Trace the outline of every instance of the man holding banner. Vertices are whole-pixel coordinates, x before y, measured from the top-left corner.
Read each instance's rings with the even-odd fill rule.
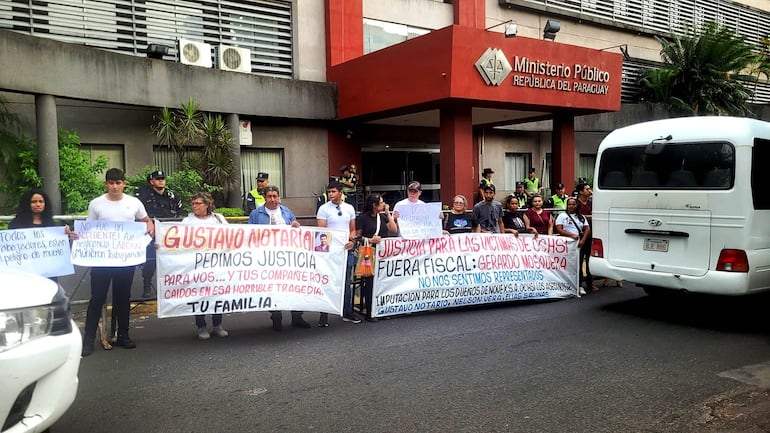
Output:
[[[280,195],[278,187],[273,185],[269,185],[264,188],[263,192],[265,199],[265,204],[252,211],[249,217],[249,224],[282,225],[290,225],[298,228],[300,224],[289,208],[280,203]],[[309,328],[312,326],[302,318],[303,311],[291,311],[292,317],[292,327],[301,328]],[[273,323],[272,327],[274,331],[282,331],[282,311],[271,311],[271,319]]]
[[[328,201],[317,210],[317,226],[344,231],[349,236],[344,248],[348,251],[345,274],[343,309],[343,321],[359,324],[362,320],[353,312],[353,300],[351,286],[351,276],[356,258],[354,252],[355,224],[356,212],[352,205],[346,203],[342,200],[343,192],[343,185],[339,182],[330,182],[327,188]],[[318,327],[328,327],[328,314],[321,313]]]
[[[82,356],[89,356],[93,351],[93,346],[102,309],[111,283],[113,292],[113,309],[117,317],[118,331],[116,345],[128,349],[135,348],[136,344],[129,337],[130,294],[135,268],[135,264],[125,266],[107,266],[91,268],[91,297],[89,302],[83,339]],[[112,168],[105,173],[105,182],[107,193],[94,199],[89,203],[87,221],[93,221],[128,222],[139,221],[146,223],[146,234],[154,236],[154,226],[141,201],[135,197],[123,194],[126,184],[123,170]]]

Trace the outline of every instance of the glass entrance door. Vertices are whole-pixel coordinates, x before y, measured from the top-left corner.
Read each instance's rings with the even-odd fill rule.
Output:
[[[370,151],[364,150],[362,154],[362,164],[360,177],[363,181],[366,194],[374,192],[382,194],[385,201],[392,206],[398,201],[406,197],[406,186],[414,180],[419,181],[422,185],[421,199],[426,202],[440,201],[440,181],[439,152],[427,150],[414,151],[394,150],[386,150]]]

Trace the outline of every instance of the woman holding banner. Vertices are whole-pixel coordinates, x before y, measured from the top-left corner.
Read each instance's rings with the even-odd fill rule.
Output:
[[[8,225],[8,229],[18,229],[42,227],[51,227],[56,225],[53,219],[53,211],[46,205],[49,201],[46,193],[41,189],[32,189],[23,194],[17,209],[16,215]]]
[[[480,227],[478,221],[473,213],[467,211],[467,199],[462,195],[456,195],[453,199],[453,204],[450,212],[445,215],[443,227],[444,234],[471,233],[471,232],[478,233],[480,232]]]
[[[543,197],[537,193],[532,196],[532,205],[524,214],[524,219],[527,229],[534,234],[533,228],[537,233],[545,235],[553,235],[554,219],[550,212],[550,211],[543,209]]]
[[[215,209],[214,201],[210,193],[202,191],[195,194],[191,197],[191,202],[192,212],[182,220],[182,223],[202,225],[205,224],[229,224],[222,214],[213,212]],[[205,315],[195,315],[195,321],[198,331],[198,339],[203,340],[207,340],[211,338],[206,324]],[[212,333],[219,337],[226,337],[230,334],[222,327],[222,314],[212,314]]]
[[[366,241],[371,245],[376,246],[382,239],[390,234],[395,234],[399,231],[393,215],[389,210],[389,205],[384,202],[380,194],[374,193],[368,196],[365,202],[363,212],[355,219],[355,228],[356,238],[362,242]],[[372,316],[373,292],[373,276],[362,277],[362,286],[361,293],[365,300],[366,312],[365,320],[369,322],[376,322],[378,319]]]
[[[505,233],[511,233],[518,237],[518,233],[530,233],[537,236],[537,230],[533,228],[534,229],[528,230],[524,219],[523,212],[519,210],[520,206],[519,198],[515,195],[511,194],[504,200],[504,212],[502,217]]]

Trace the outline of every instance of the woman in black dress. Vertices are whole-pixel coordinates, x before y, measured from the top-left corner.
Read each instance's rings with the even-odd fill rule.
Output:
[[[389,210],[389,205],[383,201],[380,194],[374,193],[368,196],[365,202],[363,212],[355,219],[356,238],[363,242],[364,239],[368,240],[369,244],[375,246],[380,243],[381,239],[390,235],[398,232],[397,225],[392,214]],[[364,298],[366,311],[366,320],[370,322],[376,322],[377,320],[372,314],[373,277],[362,277],[361,293]]]

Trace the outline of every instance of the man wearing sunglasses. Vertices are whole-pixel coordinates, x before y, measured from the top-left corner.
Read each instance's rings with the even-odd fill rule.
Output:
[[[361,323],[361,318],[354,314],[352,294],[350,283],[352,271],[356,259],[354,253],[355,224],[356,212],[352,205],[343,201],[343,184],[335,180],[327,186],[328,201],[319,207],[317,213],[317,226],[346,231],[349,239],[345,246],[348,251],[346,267],[344,291],[343,320],[352,323]],[[328,327],[328,313],[321,313],[318,327]]]

